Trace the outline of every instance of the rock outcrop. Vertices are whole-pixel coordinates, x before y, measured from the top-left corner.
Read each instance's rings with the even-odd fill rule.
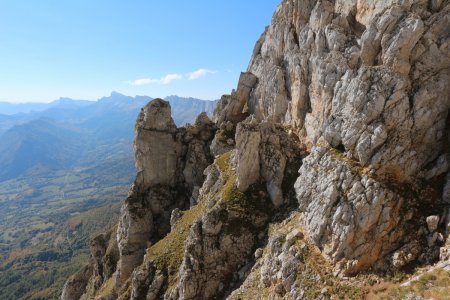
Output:
[[[342,154],[327,145],[323,139],[321,144],[316,145],[311,153],[303,162],[298,179],[295,186],[300,204],[300,210],[304,212],[304,223],[312,240],[323,248],[323,253],[328,256],[337,267],[351,274],[371,266],[381,257],[392,251],[399,239],[405,232],[405,223],[413,217],[412,211],[407,214],[406,201],[413,201],[411,193],[399,193],[399,188],[382,182]]]
[[[243,194],[237,189],[233,163],[235,153],[227,153],[215,159],[215,163],[208,167],[208,177],[201,189],[201,197],[196,205],[183,214],[166,237],[147,249],[143,264],[135,270],[131,279],[124,287],[122,295],[123,299],[155,299],[165,294],[166,299],[209,299],[225,294],[233,279],[234,272],[245,265],[247,257],[251,256],[259,239],[258,234],[265,226],[268,220],[270,205],[269,197],[259,185],[254,185],[251,191]]]
[[[203,114],[198,117],[196,124],[177,129],[170,116],[170,106],[162,100],[155,100],[144,107],[136,123],[135,157],[138,174],[122,209],[117,231],[97,237],[92,243],[92,262],[66,283],[62,299],[88,298],[105,299],[298,299],[361,298],[363,286],[358,274],[369,276],[387,274],[420,265],[449,260],[450,184],[450,2],[446,0],[333,1],[283,0],[274,15],[271,23],[257,42],[247,71],[241,74],[237,88],[220,99],[212,122]]]
[[[260,121],[268,120],[290,126],[312,153],[304,162],[296,186],[300,207],[305,216],[303,222],[315,242],[338,267],[348,273],[353,273],[371,266],[379,259],[399,246],[408,220],[415,213],[409,208],[421,200],[412,191],[419,189],[418,181],[426,179],[430,182],[448,171],[444,163],[447,153],[448,137],[449,85],[449,6],[447,2],[429,5],[426,1],[395,1],[362,3],[358,1],[284,1],[275,14],[272,23],[257,43],[248,71],[259,78],[247,100],[248,112]],[[411,189],[411,193],[405,195],[398,189],[389,186]],[[328,146],[318,145],[321,138]]]
[[[155,99],[142,109],[136,122],[134,147],[136,162],[137,176],[128,196],[121,209],[121,213],[117,228],[113,235],[107,237],[100,235],[93,240],[91,247],[93,272],[90,277],[85,277],[87,289],[82,298],[90,299],[99,294],[106,283],[111,286],[106,293],[113,297],[117,297],[118,290],[129,278],[132,273],[143,261],[145,252],[149,245],[155,243],[169,233],[171,228],[170,220],[172,211],[176,209],[185,210],[189,208],[192,201],[197,202],[196,192],[203,183],[204,178],[203,171],[213,160],[209,148],[216,130],[215,126],[205,113],[199,115],[194,125],[177,128],[171,116],[171,111],[169,103],[160,99]],[[66,285],[65,291],[72,288],[70,281]],[[114,251],[117,255],[112,256],[109,252]],[[69,299],[65,292],[63,299]]]
[[[292,167],[295,163],[302,155],[300,149],[292,135],[287,132],[286,128],[278,124],[265,121],[257,124],[256,120],[250,118],[238,124],[236,132],[237,187],[242,192],[248,191],[249,186],[261,179],[266,183],[266,189],[275,208],[280,206],[284,203],[282,182],[285,177],[286,165]]]

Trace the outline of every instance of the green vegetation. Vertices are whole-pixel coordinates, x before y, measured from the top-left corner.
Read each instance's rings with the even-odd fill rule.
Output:
[[[219,129],[216,133],[216,137],[218,141],[225,143],[229,140],[227,139],[233,139],[234,141],[235,136],[235,132],[234,130],[228,131],[223,129]]]
[[[184,248],[184,243],[190,231],[192,224],[200,217],[206,213],[206,202],[209,195],[203,195],[202,199],[199,199],[198,204],[183,213],[182,217],[177,222],[174,229],[165,237],[147,250],[147,254],[146,257],[148,261],[152,261],[160,270],[168,270],[169,276],[169,286],[173,286],[175,284],[177,277],[177,272],[183,260]],[[216,163],[224,178],[224,172],[227,168],[231,153],[229,152],[216,159]]]
[[[148,249],[147,256],[146,256],[149,261],[153,261],[160,270],[164,270],[167,269],[169,273],[169,286],[175,284],[177,272],[182,262],[184,251],[184,243],[189,233],[191,227],[195,220],[202,216],[206,212],[205,200],[201,199],[198,204],[183,213],[183,215],[174,228],[167,236]]]
[[[114,285],[115,281],[114,278],[109,278],[106,283],[103,284],[101,288],[98,292],[95,298],[96,299],[102,299],[110,297],[114,297]]]
[[[96,208],[118,203],[125,199],[135,174],[132,146],[135,121],[140,109],[150,101],[149,97],[129,97],[113,92],[110,97],[103,98],[98,101],[74,105],[74,101],[66,99],[60,108],[57,103],[50,109],[41,112],[0,118],[0,299],[57,299],[63,284],[69,275],[77,271],[88,258],[88,242],[93,233],[108,229],[117,221],[119,206],[95,210],[91,214],[86,212]],[[197,115],[204,110],[211,113],[216,103],[191,98],[187,99],[171,96],[169,100],[172,106],[173,117],[177,125],[194,122]]]
[[[58,299],[60,295],[60,290],[66,279],[80,268],[89,258],[89,254],[79,251],[73,253],[72,257],[69,256],[59,261],[37,261],[22,263],[18,263],[14,267],[2,272],[0,278],[0,284],[1,298],[6,300],[11,299]]]
[[[221,173],[222,178],[225,182],[221,192],[222,192],[221,202],[217,205],[223,205],[228,209],[246,211],[248,210],[254,213],[258,211],[267,213],[272,209],[272,205],[267,196],[265,197],[258,192],[267,190],[261,183],[257,183],[250,187],[247,192],[243,193],[236,187],[236,174],[230,165],[231,152],[227,152],[216,159],[216,163]]]
[[[134,169],[131,161],[117,162],[114,169],[106,168],[102,165],[95,168],[89,168],[66,171],[57,171],[51,174],[36,174],[35,176],[0,182],[0,266],[9,259],[11,254],[39,243],[49,233],[57,231],[64,222],[76,215],[97,207],[119,202],[126,197],[134,173]],[[93,179],[93,173],[98,175]]]
[[[345,162],[347,167],[349,167],[351,171],[362,176],[364,175],[371,176],[371,175],[368,168],[365,168],[361,166],[359,162],[348,157],[334,148],[329,148],[328,152],[333,159],[340,161]]]
[[[223,188],[222,196],[223,198],[223,202],[227,204],[228,207],[236,207],[234,208],[243,207],[247,207],[249,203],[248,202],[248,197],[243,193],[238,190],[236,186],[236,175],[234,174],[230,174]]]
[[[218,167],[223,176],[227,176],[225,175],[228,173],[229,167],[229,163],[231,156],[231,152],[228,152],[220,156],[216,159],[215,163]],[[228,178],[224,177],[224,180],[228,180],[226,179]]]
[[[386,276],[386,280],[390,282],[396,283],[400,283],[401,282],[407,278],[407,274],[405,272],[401,271],[396,271],[392,274],[387,274]]]
[[[186,211],[185,211],[173,230],[164,238],[148,249],[146,257],[148,261],[152,261],[160,270],[168,270],[169,278],[169,290],[176,284],[177,272],[182,263],[184,252],[184,243],[187,238],[193,223],[208,212],[217,207],[223,207],[227,210],[233,210],[241,212],[245,215],[249,213],[256,214],[260,211],[260,207],[270,207],[270,201],[258,194],[259,197],[252,197],[253,191],[246,193],[241,193],[236,187],[236,176],[230,166],[231,151],[217,158],[215,162],[221,173],[221,177],[224,182],[223,188],[215,194],[211,194],[203,195],[198,204]],[[239,230],[245,224],[250,226],[248,220],[243,219],[242,222],[233,222],[236,224],[228,224],[227,231]],[[209,204],[216,199],[220,199],[211,208]]]
[[[23,247],[13,248],[7,257],[0,265],[0,295],[2,300],[29,299],[59,299],[62,287],[69,276],[79,270],[89,259],[88,243],[91,237],[112,227],[117,220],[121,204],[114,204],[90,210],[86,212],[77,214],[64,222],[44,232],[38,232],[26,242]]]

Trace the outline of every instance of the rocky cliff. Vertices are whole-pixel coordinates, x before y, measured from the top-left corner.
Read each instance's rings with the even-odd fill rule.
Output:
[[[268,26],[256,45],[247,72],[242,73],[236,90],[219,101],[213,122],[201,114],[194,125],[177,129],[170,116],[170,105],[162,100],[154,100],[143,109],[136,123],[135,157],[138,174],[123,207],[117,227],[93,240],[91,262],[66,283],[61,299],[274,299],[363,298],[368,293],[364,286],[368,280],[396,272],[437,263],[437,267],[450,268],[450,117],[450,0],[331,1],[283,0]]]

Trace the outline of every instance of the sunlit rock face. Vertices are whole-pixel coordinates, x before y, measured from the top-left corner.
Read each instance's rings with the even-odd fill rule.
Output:
[[[300,207],[305,213],[304,224],[314,240],[331,260],[349,273],[357,272],[370,266],[398,246],[401,241],[407,221],[404,216],[411,216],[412,212],[404,211],[420,198],[403,195],[389,185],[414,188],[418,180],[435,178],[447,172],[448,114],[450,103],[449,7],[447,2],[405,1],[283,1],[275,13],[272,23],[257,42],[248,70],[258,79],[247,100],[247,113],[253,115],[259,121],[270,121],[289,126],[312,153],[301,168],[296,187]],[[322,139],[329,149],[337,149],[342,155],[317,154],[326,151],[317,143]],[[358,173],[348,162],[355,164],[368,175]]]
[[[425,1],[304,1],[284,1],[276,11],[273,21],[258,42],[248,70],[257,77],[257,82],[248,99],[248,112],[255,115],[259,120],[270,119],[291,126],[312,146],[322,135],[334,147],[342,144],[349,156],[364,165],[371,165],[381,174],[397,170],[401,179],[407,180],[415,176],[425,165],[434,160],[442,153],[449,105],[448,4],[429,4]]]
[[[101,266],[102,247],[92,266],[81,271],[66,284],[65,290],[79,293],[86,287],[85,295],[100,295],[113,283],[109,296],[121,299],[213,299],[217,298],[244,299],[266,298],[305,299],[317,288],[329,283],[330,278],[355,275],[361,272],[396,271],[416,262],[428,264],[449,258],[450,166],[450,1],[401,0],[383,1],[340,1],[284,0],[277,9],[270,24],[257,42],[247,71],[241,74],[237,88],[220,99],[212,122],[204,115],[200,115],[195,125],[177,129],[170,116],[170,106],[162,100],[155,100],[144,107],[137,121],[135,146],[137,178],[123,207],[116,235],[116,269],[107,264],[107,275],[92,277],[89,282],[79,283],[82,275]],[[324,270],[310,268],[319,261]],[[319,292],[322,298],[330,291]]]
[[[177,129],[171,115],[171,109],[169,103],[163,100],[155,99],[142,109],[139,115],[136,123],[134,149],[135,153],[137,174],[136,185],[143,189],[160,184],[171,186],[175,186],[178,159],[181,154],[182,148],[182,142],[176,138]]]

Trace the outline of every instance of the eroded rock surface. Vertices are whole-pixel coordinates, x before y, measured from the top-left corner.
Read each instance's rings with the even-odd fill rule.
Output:
[[[136,162],[137,176],[127,198],[122,207],[117,229],[108,240],[115,245],[109,247],[102,235],[93,240],[91,247],[93,271],[86,288],[84,297],[94,297],[108,283],[113,296],[117,293],[134,271],[143,261],[144,255],[148,246],[166,236],[170,231],[171,212],[175,209],[185,209],[189,208],[192,196],[197,197],[195,193],[203,183],[204,179],[203,170],[214,161],[209,149],[216,130],[215,126],[205,113],[199,115],[194,125],[177,128],[171,116],[171,111],[169,103],[160,99],[155,99],[142,109],[138,117],[135,128],[135,140],[134,147]],[[105,262],[109,257],[108,248],[115,253],[114,259]],[[72,288],[67,282],[65,290]]]
[[[236,132],[236,136],[237,186],[241,192],[245,192],[250,185],[261,179],[266,183],[266,188],[275,207],[279,207],[285,202],[283,198],[283,189],[282,185],[285,178],[286,164],[292,166],[295,160],[301,157],[301,150],[292,135],[287,132],[286,128],[278,124],[269,122],[263,122],[259,123],[255,120],[250,118],[238,124]]]
[[[394,249],[398,240],[403,234],[405,218],[411,218],[412,214],[404,216],[401,212],[405,209],[407,199],[395,190],[366,173],[364,169],[349,163],[345,156],[325,145],[321,145],[314,148],[312,153],[304,161],[300,171],[300,175],[295,185],[300,205],[300,210],[304,212],[304,222],[310,237],[315,243],[323,247],[323,253],[347,273],[354,273],[370,266],[380,258]]]
[[[448,142],[449,80],[449,33],[443,28],[449,28],[449,2],[444,2],[435,6],[416,1],[361,2],[357,1],[284,1],[275,14],[273,21],[256,45],[248,71],[259,78],[248,100],[248,113],[254,115],[257,120],[268,120],[291,126],[304,144],[311,148],[311,155],[302,166],[296,188],[301,209],[305,214],[304,223],[314,241],[340,269],[351,273],[368,267],[401,244],[406,218],[412,216],[411,204],[422,200],[411,194],[406,197],[396,189],[391,189],[386,183],[412,188],[426,174],[430,181],[449,170],[444,163],[438,165],[443,169],[429,168],[436,161],[444,162]],[[343,155],[332,157],[328,154],[318,155],[322,150],[318,143],[321,138]],[[357,170],[365,171],[368,175],[358,174]],[[439,58],[431,62],[431,57]]]
[[[102,299],[213,299],[218,298],[243,299],[328,299],[334,296],[353,299],[362,297],[361,290],[339,280],[340,276],[352,276],[362,272],[396,272],[404,268],[449,259],[450,150],[450,4],[449,0],[435,1],[399,0],[379,1],[283,0],[273,16],[273,20],[257,42],[247,71],[241,74],[237,88],[219,100],[213,123],[204,115],[200,115],[195,125],[177,129],[170,117],[170,106],[162,100],[155,100],[143,109],[137,121],[135,149],[138,174],[129,196],[122,208],[115,245],[104,236],[96,239],[90,267],[75,275],[66,285],[63,300],[71,290],[76,296],[85,288],[85,294]],[[106,249],[116,249],[110,260],[105,262]],[[87,272],[92,274],[88,282],[79,279]]]
[[[201,189],[202,196],[197,205],[185,212],[174,226],[170,234],[148,249],[143,264],[134,272],[130,283],[126,287],[125,298],[138,299],[145,297],[149,299],[156,299],[156,295],[163,295],[167,299],[211,299],[225,295],[239,269],[245,266],[248,259],[252,254],[259,239],[258,233],[263,230],[268,220],[270,205],[269,195],[265,191],[261,184],[254,185],[245,193],[240,192],[237,187],[234,162],[236,153],[226,153],[216,159],[215,163],[207,167],[208,177]]]

